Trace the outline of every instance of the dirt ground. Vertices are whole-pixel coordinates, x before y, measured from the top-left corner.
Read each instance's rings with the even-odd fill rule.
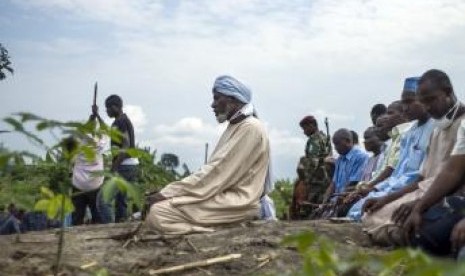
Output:
[[[245,223],[235,227],[224,228],[212,233],[204,234],[195,234],[179,237],[163,237],[142,227],[138,235],[124,236],[138,227],[138,222],[129,223],[75,227],[67,229],[65,236],[65,247],[63,255],[63,271],[61,275],[92,275],[101,268],[106,268],[110,275],[149,275],[149,271],[232,254],[241,254],[240,258],[223,263],[199,268],[194,268],[171,274],[175,275],[258,275],[269,274],[278,275],[293,274],[300,266],[300,259],[295,249],[281,245],[282,237],[311,229],[317,233],[325,235],[343,246],[344,250],[351,250],[356,247],[375,252],[357,224],[336,224],[325,221],[293,221],[291,222],[259,222]],[[51,275],[56,256],[58,237],[56,230],[33,232],[20,235],[0,236],[0,275]]]

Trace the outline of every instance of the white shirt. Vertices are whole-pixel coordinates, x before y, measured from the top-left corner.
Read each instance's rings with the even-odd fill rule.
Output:
[[[99,172],[103,172],[104,168],[103,156],[103,152],[108,144],[109,140],[108,137],[102,137],[101,139],[95,138],[94,139],[96,145],[95,154],[95,159],[92,161],[87,160],[83,154],[79,154],[76,158],[74,162],[72,182],[73,186],[81,191],[90,191],[98,189],[102,185],[104,181],[104,176],[95,175]]]

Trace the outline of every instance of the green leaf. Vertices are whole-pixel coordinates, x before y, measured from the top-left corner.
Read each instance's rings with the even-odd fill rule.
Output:
[[[126,153],[130,156],[134,158],[141,158],[145,155],[148,154],[144,151],[139,149],[133,148],[128,148],[130,149],[126,149]]]
[[[92,146],[86,145],[82,145],[84,146],[79,147],[78,152],[82,153],[87,161],[91,162],[95,161],[97,153],[96,152],[95,148]]]
[[[21,121],[22,123],[30,121],[35,121],[44,120],[44,119],[34,114],[26,112],[19,112],[14,115],[16,115],[21,117]]]
[[[46,162],[53,162],[53,159],[51,155],[50,151],[47,151],[45,159]]]
[[[51,219],[55,219],[57,217],[60,207],[61,204],[60,199],[59,197],[53,197],[49,202],[46,213],[47,213],[47,217]]]
[[[298,251],[302,253],[304,252],[314,244],[316,240],[316,234],[310,231],[309,232],[305,232],[295,235],[285,237],[283,241],[284,244],[296,244],[297,246]]]
[[[13,130],[19,131],[23,131],[24,129],[22,123],[15,119],[11,117],[8,117],[4,119],[4,123],[5,122],[10,125],[15,129]]]
[[[101,188],[102,195],[104,202],[109,203],[112,201],[117,192],[117,188],[114,176],[107,181],[106,182]]]
[[[46,213],[48,209],[49,203],[50,205],[50,200],[46,199],[40,199],[34,206],[34,210]]]
[[[43,122],[39,122],[36,126],[36,130],[41,131],[49,127],[49,123],[46,121],[41,121]]]
[[[120,177],[115,177],[115,183],[119,191],[125,194],[127,194],[128,188],[128,184],[125,180]]]
[[[49,188],[42,186],[41,185],[40,190],[41,194],[45,197],[49,199],[51,199],[55,197],[55,195]]]
[[[61,194],[57,196],[58,200],[60,203],[60,210],[64,209],[63,210],[65,215],[72,213],[74,210],[74,206],[70,197],[62,194]],[[65,197],[64,202],[64,208],[62,208],[61,204],[63,199],[63,195]]]
[[[108,276],[110,275],[107,270],[108,269],[102,268],[100,269],[97,271],[96,271],[94,275],[97,276]]]
[[[0,154],[0,168],[2,169],[7,166],[9,161],[11,157],[11,154]]]

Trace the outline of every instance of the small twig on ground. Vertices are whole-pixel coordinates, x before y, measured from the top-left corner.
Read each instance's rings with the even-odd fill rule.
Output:
[[[198,267],[196,269],[206,274],[207,275],[212,275],[214,274],[209,271],[205,269]]]
[[[87,264],[81,265],[80,268],[84,270],[85,269],[87,269],[94,266],[98,265],[99,264],[95,261],[89,263]]]
[[[133,239],[128,239],[123,245],[122,247],[125,248],[132,242],[133,242]]]
[[[260,269],[270,262],[271,262],[272,259],[270,258],[268,259],[267,259],[259,264],[254,270],[255,271]]]
[[[194,262],[188,263],[181,265],[154,270],[149,270],[149,275],[154,275],[166,273],[170,273],[182,271],[193,268],[195,268],[207,266],[220,263],[228,262],[237,259],[241,258],[243,256],[240,254],[231,254],[229,255],[223,256]]]
[[[188,237],[186,237],[185,240],[188,245],[197,253],[199,253],[199,251],[197,247],[192,243]]]
[[[272,261],[273,259],[277,258],[278,254],[272,252],[262,257],[256,258],[258,259],[256,260],[261,262],[254,268],[246,273],[247,275],[252,274],[256,272]]]

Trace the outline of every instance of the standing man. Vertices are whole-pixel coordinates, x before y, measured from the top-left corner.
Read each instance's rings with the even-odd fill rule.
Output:
[[[295,184],[292,202],[290,208],[290,215],[291,219],[296,219],[308,217],[313,209],[308,203],[317,205],[322,203],[324,194],[329,184],[329,178],[325,167],[324,158],[328,156],[331,150],[327,136],[323,132],[319,130],[317,120],[312,116],[305,116],[300,122],[300,126],[305,134],[308,138],[305,149],[305,156],[300,159],[297,170],[299,175],[299,179]]]
[[[117,173],[127,181],[131,182],[135,181],[137,170],[137,166],[139,162],[137,158],[133,158],[124,151],[126,150],[135,148],[135,138],[133,126],[129,118],[123,111],[123,100],[117,95],[110,95],[105,101],[105,105],[107,114],[110,118],[114,118],[112,125],[113,128],[119,131],[119,139],[114,139],[112,136],[111,145],[113,155],[112,162],[111,171]],[[121,222],[127,219],[127,197],[125,193],[118,191],[115,197],[115,222]],[[102,125],[104,123],[98,112],[97,106],[93,106],[93,113]]]
[[[251,91],[243,84],[233,77],[227,76],[220,76],[215,81],[213,88],[213,102],[211,106],[218,123],[229,122],[208,162],[193,174],[179,181],[172,182],[150,198],[152,205],[146,219],[149,226],[164,234],[185,234],[195,232],[206,232],[213,231],[215,226],[240,222],[254,219],[260,215],[261,207],[261,201],[270,190],[270,152],[268,136],[264,126],[256,116],[251,100],[252,96]]]
[[[108,223],[102,217],[101,213],[106,210],[98,210],[98,195],[100,188],[104,181],[104,176],[95,175],[104,171],[104,167],[103,152],[108,142],[106,137],[87,137],[76,140],[72,137],[70,137],[68,142],[72,144],[71,147],[76,147],[78,142],[79,143],[87,144],[95,148],[95,156],[94,160],[89,160],[82,153],[74,157],[73,164],[72,183],[74,192],[78,193],[71,198],[75,209],[72,215],[72,225],[80,225],[84,223],[84,219],[87,207],[90,209],[92,218],[92,223]]]

